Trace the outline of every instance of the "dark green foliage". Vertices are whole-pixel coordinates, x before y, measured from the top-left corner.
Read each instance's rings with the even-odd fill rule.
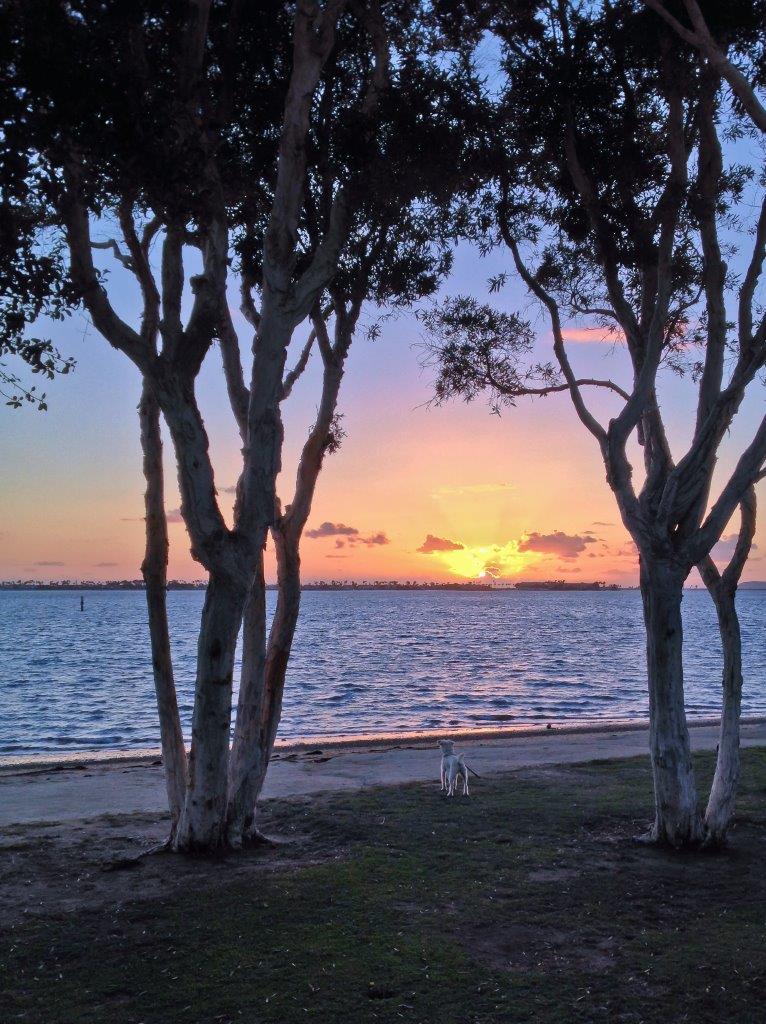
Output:
[[[64,178],[75,161],[79,164],[78,190],[98,226],[110,233],[125,210],[144,223],[153,220],[182,227],[191,241],[207,228],[213,196],[221,189],[231,236],[232,266],[251,287],[260,285],[264,235],[272,204],[281,122],[292,54],[292,6],[278,1],[255,4],[215,1],[201,75],[191,82],[182,70],[179,53],[191,6],[179,0],[173,3],[83,0],[62,4],[49,0],[6,3],[0,11],[0,31],[8,56],[2,81],[3,123],[14,124],[8,150],[23,155],[23,166],[12,171],[24,191],[24,224],[17,219],[7,233],[7,257],[19,267],[43,236],[55,257],[41,280],[39,263],[23,272],[40,280],[46,300],[54,296],[63,310],[79,301],[67,282],[67,260],[60,251]],[[469,215],[465,203],[482,181],[482,150],[474,127],[484,115],[480,84],[470,60],[470,45],[451,53],[436,28],[425,19],[426,6],[407,0],[381,4],[392,55],[391,81],[371,113],[364,107],[373,55],[359,6],[350,5],[340,22],[336,47],[317,91],[310,131],[305,203],[300,215],[294,273],[307,268],[328,230],[332,203],[341,187],[351,196],[352,230],[337,272],[337,287],[347,294],[363,276],[366,296],[379,303],[406,304],[433,292],[451,264],[451,246],[465,229]],[[51,306],[26,305],[16,333]],[[0,190],[11,170],[0,165]]]
[[[486,159],[493,169],[476,214],[483,250],[505,249],[510,267],[564,328],[572,319],[626,345],[636,380],[646,360],[654,367],[653,337],[660,335],[658,364],[699,379],[707,362],[714,378],[719,351],[763,345],[766,329],[762,306],[756,302],[753,326],[716,323],[711,342],[709,326],[713,306],[737,309],[737,290],[752,250],[756,266],[759,243],[752,249],[753,183],[764,184],[757,158],[732,160],[726,142],[754,132],[752,124],[708,70],[703,59],[639,0],[620,0],[616,3],[546,3],[529,12],[521,33],[517,7],[489,6],[486,22],[499,47],[505,77],[494,92],[494,124]],[[461,395],[470,400],[483,391],[494,409],[563,382],[564,345],[552,363],[536,361],[527,342],[529,326],[515,314],[458,297],[423,313],[427,336],[427,362],[436,368],[435,400]],[[762,76],[764,60],[764,4],[705,5],[712,31],[755,80]],[[650,413],[638,427],[646,458],[657,463],[648,473],[660,491],[670,466],[661,418]],[[718,265],[710,241],[706,254],[704,236],[720,238],[721,257],[730,264],[722,285],[717,284]],[[697,497],[678,513],[690,530],[705,500]],[[500,294],[511,273],[499,273],[488,282],[491,294]],[[723,167],[712,171],[719,140],[723,148]]]

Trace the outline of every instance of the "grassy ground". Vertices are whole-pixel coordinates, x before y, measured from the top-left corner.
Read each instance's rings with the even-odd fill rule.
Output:
[[[315,803],[273,803],[267,810],[271,830],[292,838],[277,850],[194,866],[193,875],[166,856],[167,884],[158,892],[143,892],[145,865],[132,869],[128,899],[105,890],[98,905],[58,903],[55,911],[21,917],[0,936],[0,1020],[39,1024],[219,1022],[433,1022],[461,1024],[533,1021],[537,1024],[726,1022],[748,1024],[763,1019],[763,990],[766,979],[766,750],[744,753],[743,795],[730,851],[722,855],[675,855],[638,847],[630,838],[645,827],[651,789],[644,759],[524,772],[475,782],[472,798],[447,800],[429,786],[374,790]],[[34,841],[16,846],[18,871],[35,855]],[[710,778],[711,758],[699,758],[701,781]]]

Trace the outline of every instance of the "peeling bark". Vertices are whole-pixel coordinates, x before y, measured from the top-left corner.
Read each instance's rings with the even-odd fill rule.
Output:
[[[231,763],[228,816],[229,841],[234,847],[261,838],[256,823],[256,806],[267,772],[280,720],[287,668],[299,613],[301,592],[299,555],[297,543],[287,542],[284,536],[275,530],[274,535],[278,572],[278,598],[267,646],[259,644],[265,628],[265,609],[255,593],[250,596],[250,621],[245,620],[245,628],[252,631],[249,656],[243,651],[243,673]]]
[[[180,851],[215,850],[227,845],[226,824],[227,786],[233,674],[236,645],[248,588],[241,581],[213,573],[207,587],[198,645],[196,682],[188,783],[185,803],[176,834],[174,848]]]
[[[702,825],[698,804],[685,711],[682,656],[683,633],[681,615],[682,591],[684,576],[677,567],[662,564],[655,560],[648,567],[642,557],[641,564],[641,588],[647,637],[647,664],[650,711],[650,746],[655,794],[656,816],[649,837],[656,843],[678,847],[698,845],[702,837]]]
[[[705,582],[715,603],[721,637],[723,656],[722,689],[723,693],[721,722],[716,767],[704,819],[706,845],[715,846],[723,845],[734,813],[740,770],[740,732],[741,698],[743,684],[740,627],[735,605],[735,592],[726,587],[709,585]]]
[[[229,772],[227,822],[228,838],[231,845],[238,846],[255,833],[255,806],[266,770],[264,745],[261,724],[264,702],[266,647],[266,594],[262,552],[259,564],[244,612],[242,658],[239,697],[230,757]]]
[[[336,274],[360,199],[346,170],[333,181],[323,225],[305,248],[301,230],[306,202],[307,163],[316,91],[336,43],[336,27],[348,8],[347,0],[298,0],[293,9],[292,58],[284,104],[271,209],[258,211],[252,224],[232,220],[219,157],[221,126],[217,120],[232,99],[225,80],[212,116],[205,69],[211,36],[208,0],[193,3],[173,43],[179,113],[171,128],[181,149],[191,145],[200,156],[193,209],[171,202],[161,209],[163,236],[159,282],[149,259],[149,245],[160,226],[138,233],[135,228],[136,197],[133,191],[120,201],[119,221],[129,258],[116,242],[108,246],[139,282],[144,302],[140,333],[119,317],[93,264],[87,163],[74,148],[62,166],[61,215],[70,252],[70,276],[98,331],[138,367],[146,383],[142,411],[147,471],[147,557],[144,563],[157,688],[176,851],[216,850],[255,835],[254,813],[280,717],[285,674],[300,604],[299,541],[330,432],[345,351],[339,343],[325,374],[322,411],[304,451],[305,482],[299,477],[295,504],[302,514],[282,513],[276,490],[284,438],[281,404],[307,364],[312,343],[310,338],[293,370],[285,376],[286,355],[295,329],[318,306]],[[165,602],[167,535],[162,499],[159,411],[168,426],[176,458],[182,515],[190,539],[192,556],[207,570],[209,580],[200,625],[191,748],[186,762],[174,696]],[[206,428],[195,397],[195,380],[216,336],[220,339],[230,397],[243,445],[243,460],[231,530],[219,506]],[[247,318],[256,330],[247,386],[239,344],[226,304],[232,228],[252,230],[257,241],[264,223],[259,282],[245,275],[241,283]],[[389,44],[377,0],[353,10],[373,47],[361,104],[363,117],[370,120],[389,78]],[[277,542],[280,586],[276,617],[266,646],[263,553],[269,529]],[[237,636],[244,617],[243,675],[233,746],[230,752],[232,680]],[[193,301],[184,325],[184,246],[198,248],[203,270],[188,279]],[[228,22],[229,42],[213,86],[233,61],[239,14],[234,9]],[[252,288],[260,285],[261,310],[256,312]],[[332,401],[327,404],[327,380],[333,381]]]
[[[271,528],[277,560],[278,593],[275,614],[266,644],[265,588],[262,555],[245,614],[241,684],[230,765],[228,818],[229,842],[236,846],[259,837],[256,822],[256,806],[269,764],[281,715],[286,674],[300,608],[301,589],[299,544],[310,512],[317,481],[332,434],[332,429],[345,362],[361,307],[360,299],[348,313],[341,302],[336,310],[335,342],[331,344],[323,312],[317,308],[312,316],[314,328],[304,353],[315,336],[324,362],[322,395],[316,421],[304,445],[299,462],[294,496],[285,513],[274,522]]]
[[[720,574],[710,555],[699,566],[700,573],[716,607],[723,655],[722,690],[722,711],[716,768],[705,814],[705,844],[711,846],[720,846],[724,844],[734,814],[740,771],[740,736],[741,698],[743,683],[741,637],[740,626],[736,606],[736,591],[745,564],[750,552],[755,531],[757,509],[755,492],[752,487],[740,504],[741,524],[734,554],[724,572]]]
[[[169,546],[164,501],[164,482],[159,407],[149,387],[144,383],[139,409],[140,431],[143,456],[143,470],[145,479],[146,545],[142,574],[145,582],[154,680],[159,720],[163,761],[171,822],[171,839],[175,832],[184,802],[186,789],[187,761],[178,707],[170,646],[166,598],[168,551]]]

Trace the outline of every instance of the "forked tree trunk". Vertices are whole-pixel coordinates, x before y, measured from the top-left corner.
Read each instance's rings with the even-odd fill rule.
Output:
[[[237,637],[240,629],[247,592],[246,585],[223,574],[212,573],[207,587],[198,642],[197,670],[187,793],[173,848],[184,851],[203,850],[211,851],[227,845],[226,813],[232,686]]]
[[[642,556],[641,563],[641,585],[647,640],[647,663],[650,709],[650,745],[655,795],[655,821],[650,833],[651,841],[676,847],[695,846],[700,842],[702,832],[684,703],[682,652],[683,636],[681,614],[683,576],[677,567],[658,562],[648,565]]]
[[[175,833],[186,793],[187,763],[174,679],[167,614],[167,568],[169,547],[164,499],[164,482],[159,405],[145,382],[139,406],[140,431],[145,482],[146,544],[142,573],[145,583],[153,668],[166,786],[171,817],[171,840]]]
[[[348,314],[336,329],[338,333],[335,349],[331,347],[323,319],[314,321],[324,361],[323,388],[317,419],[303,448],[299,462],[294,499],[289,508],[271,530],[277,559],[278,597],[267,645],[265,641],[265,594],[262,559],[255,585],[262,598],[250,597],[244,628],[242,677],[230,768],[228,822],[230,844],[235,846],[260,837],[256,824],[256,806],[266,775],[280,721],[287,668],[299,615],[301,592],[299,544],[309,513],[325,453],[331,441],[331,433],[345,361],[358,314],[358,307],[350,318]]]
[[[228,824],[229,843],[234,846],[261,838],[256,823],[256,806],[266,775],[273,750],[281,714],[287,668],[299,614],[301,591],[298,543],[288,538],[276,528],[273,532],[277,559],[278,583],[277,605],[266,646],[259,642],[265,631],[265,604],[251,596],[244,626],[242,678],[230,769]]]
[[[733,816],[740,773],[740,733],[741,699],[743,681],[742,668],[741,633],[735,605],[735,591],[709,573],[702,571],[703,579],[714,601],[718,618],[723,654],[722,693],[722,711],[716,768],[705,814],[705,843],[711,846],[723,845]]]

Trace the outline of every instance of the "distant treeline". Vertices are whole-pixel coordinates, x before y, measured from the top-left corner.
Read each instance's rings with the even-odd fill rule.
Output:
[[[305,591],[348,591],[369,590],[400,591],[451,591],[484,592],[502,590],[590,591],[621,590],[619,585],[600,582],[572,582],[561,580],[533,582],[518,582],[514,584],[497,584],[467,581],[461,582],[371,581],[357,582],[332,580],[306,583],[301,587]],[[0,581],[0,590],[52,590],[129,591],[146,589],[143,580],[130,580],[95,582],[91,581],[18,581]],[[204,590],[207,584],[202,581],[187,582],[174,580],[168,582],[167,590]],[[766,583],[743,585],[766,588]],[[266,589],[277,590],[276,585],[270,584]]]

